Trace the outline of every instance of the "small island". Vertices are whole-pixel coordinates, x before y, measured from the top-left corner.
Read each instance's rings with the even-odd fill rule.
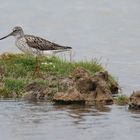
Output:
[[[71,62],[63,60],[58,57],[51,57],[49,58],[44,56],[40,57],[39,64],[40,65],[39,74],[34,75],[35,68],[36,64],[36,58],[30,55],[20,54],[11,54],[5,53],[0,56],[0,98],[3,99],[20,99],[32,101],[49,101],[54,103],[63,104],[88,104],[93,105],[97,103],[106,104],[111,104],[115,103],[121,105],[128,104],[129,100],[128,97],[118,95],[116,99],[114,96],[118,94],[119,87],[118,83],[113,76],[109,74],[97,60],[87,61]],[[132,104],[131,107],[132,109]]]

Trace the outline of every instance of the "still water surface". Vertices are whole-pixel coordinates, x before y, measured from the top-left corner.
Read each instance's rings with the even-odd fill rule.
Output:
[[[62,140],[103,140],[125,140],[123,139],[132,140],[138,140],[140,136],[140,119],[139,112],[129,112],[126,107],[119,107],[114,106],[100,107],[99,106],[96,108],[92,106],[68,106],[52,105],[48,103],[42,103],[44,102],[36,103],[32,104],[32,103],[21,102],[9,101],[0,101],[0,139],[3,140]]]
[[[140,0],[38,0],[0,0],[0,37],[10,32],[12,27],[19,25],[23,27],[26,33],[28,33],[43,37],[58,43],[71,46],[74,48],[74,59],[76,60],[91,59],[96,57],[118,80],[125,94],[130,95],[133,90],[140,89],[140,63],[139,59],[140,55]],[[118,107],[114,106],[105,108],[102,110],[92,107],[68,106],[54,106],[50,104],[43,103],[33,104],[28,104],[24,102],[4,101],[0,101],[0,139],[9,140],[37,140],[41,139],[60,140],[70,139],[79,140],[89,140],[93,139],[100,140],[122,140],[120,139],[136,140],[140,138],[140,112],[129,112],[127,107]],[[0,53],[7,52],[18,52],[18,50],[14,44],[14,40],[12,37],[8,39],[0,42]]]

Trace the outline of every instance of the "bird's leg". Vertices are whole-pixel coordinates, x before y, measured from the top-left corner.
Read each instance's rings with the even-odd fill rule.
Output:
[[[33,76],[37,76],[43,79],[45,79],[42,73],[40,73],[40,65],[39,56],[36,56],[36,62],[35,69],[33,73]]]
[[[39,50],[37,50],[36,62],[35,69],[33,75],[34,77],[35,75],[43,79],[45,79],[42,73],[40,73],[40,67],[41,61],[40,63],[39,59],[42,55],[42,52]]]
[[[69,53],[70,55],[70,62],[72,62],[72,54],[71,49]]]
[[[36,62],[35,69],[33,75],[33,76],[38,75],[39,75],[39,72],[40,68],[39,63],[38,56],[36,56]]]
[[[73,58],[71,57],[73,57],[72,54],[73,56],[72,51],[71,49],[69,52],[70,60],[71,63]]]

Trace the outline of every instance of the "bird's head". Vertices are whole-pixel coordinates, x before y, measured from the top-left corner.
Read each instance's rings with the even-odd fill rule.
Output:
[[[1,40],[6,38],[10,36],[15,36],[16,38],[20,37],[24,35],[23,29],[21,27],[17,26],[13,28],[12,31],[12,32],[5,36],[1,38],[0,39]]]

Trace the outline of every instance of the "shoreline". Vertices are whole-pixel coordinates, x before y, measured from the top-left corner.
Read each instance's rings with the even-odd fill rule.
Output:
[[[44,56],[40,58],[39,63],[39,74],[33,75],[36,65],[36,61],[35,57],[23,54],[2,54],[0,57],[0,99],[13,98],[20,98],[26,100],[35,100],[33,101],[42,100],[51,101],[56,103],[63,104],[94,104],[97,102],[105,104],[114,104],[123,105],[128,104],[129,100],[128,97],[122,95],[118,95],[115,100],[113,96],[118,94],[119,87],[118,83],[102,66],[102,65],[95,60],[89,61],[69,62],[65,60],[62,60],[58,57],[54,57],[48,58]]]

